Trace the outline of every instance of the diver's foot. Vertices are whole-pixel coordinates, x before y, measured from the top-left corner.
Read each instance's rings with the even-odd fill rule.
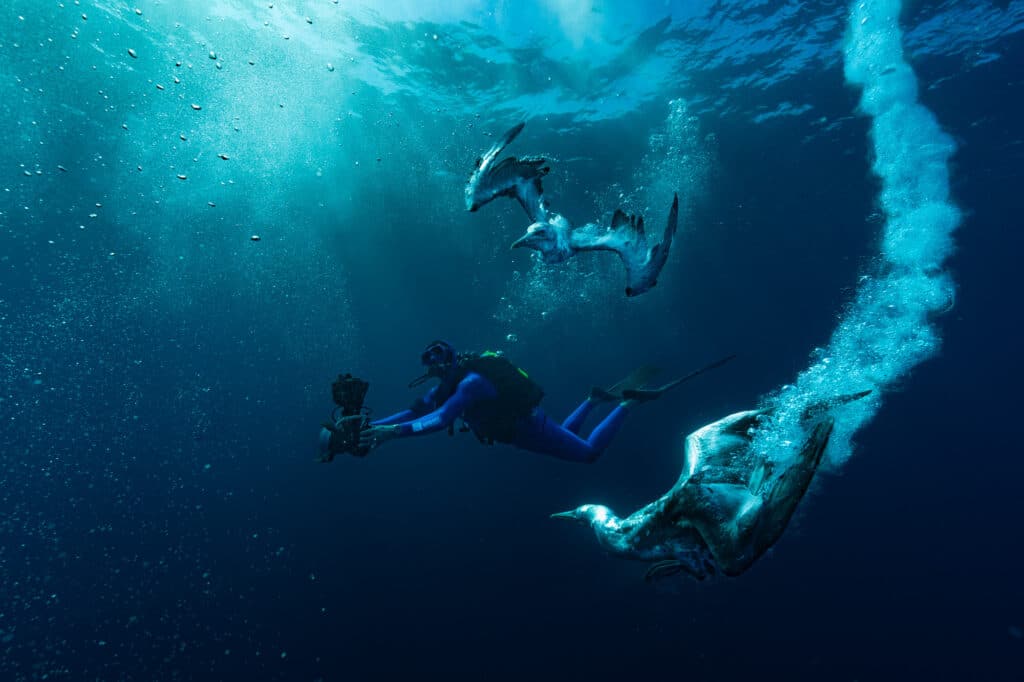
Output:
[[[591,388],[589,399],[596,402],[618,402],[624,399],[623,393],[626,391],[640,389],[651,381],[660,371],[656,366],[645,365],[636,369],[625,378],[607,389],[597,387]]]
[[[593,387],[590,392],[589,399],[594,402],[613,402],[621,400],[621,396],[618,396],[605,389],[598,387]]]
[[[660,389],[633,389],[623,391],[622,396],[622,401],[637,402],[642,403],[652,401],[662,396],[665,390]]]
[[[624,401],[635,402],[648,402],[660,398],[663,394],[687,381],[708,371],[724,365],[733,359],[736,355],[730,355],[681,377],[658,388],[653,388],[631,387],[622,391],[622,397]]]

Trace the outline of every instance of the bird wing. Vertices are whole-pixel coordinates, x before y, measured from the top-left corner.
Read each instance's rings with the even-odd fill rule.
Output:
[[[507,157],[496,163],[499,155],[521,132],[525,124],[521,122],[508,131],[483,155],[477,159],[476,167],[465,187],[467,210],[474,211],[498,197],[503,196],[514,198],[518,201],[532,222],[546,221],[548,216],[541,180],[550,170],[545,159],[541,157]]]
[[[757,418],[765,413],[761,410],[752,410],[735,413],[701,428],[686,437],[684,447],[684,461],[681,474],[674,488],[682,486],[692,477],[700,473],[704,482],[736,482],[734,479],[739,462],[747,453],[747,449],[751,441],[750,429],[757,423]]]
[[[673,201],[661,241],[648,250],[646,241],[636,249],[630,252],[628,256],[621,254],[626,265],[627,273],[627,296],[635,296],[647,291],[656,285],[657,279],[665,264],[678,226],[678,195],[674,195]]]
[[[626,214],[618,208],[613,215],[610,226],[606,226],[598,223],[587,223],[573,229],[570,235],[573,251],[609,251],[617,253],[629,267],[627,259],[632,252],[642,249],[646,246],[646,238],[643,225],[643,218]]]
[[[642,216],[628,215],[617,209],[613,215],[610,226],[606,228],[593,223],[589,223],[574,230],[571,236],[572,248],[577,251],[599,250],[612,251],[618,254],[626,269],[627,281],[626,296],[635,296],[650,290],[657,282],[657,278],[664,266],[678,225],[678,196],[675,195],[661,242],[649,248]]]

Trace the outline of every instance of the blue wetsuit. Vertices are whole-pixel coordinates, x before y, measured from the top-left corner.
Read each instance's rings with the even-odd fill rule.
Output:
[[[597,402],[587,398],[562,424],[551,420],[538,406],[531,414],[516,420],[515,436],[511,444],[519,448],[576,462],[593,462],[602,454],[625,420],[629,408],[619,404],[591,433],[586,440],[577,435],[583,423]],[[462,379],[451,396],[441,405],[435,409],[438,386],[432,389],[410,409],[371,423],[371,425],[398,425],[400,437],[436,432],[447,428],[475,402],[497,398],[498,392],[493,384],[479,373],[471,372]],[[477,426],[467,421],[471,428]]]

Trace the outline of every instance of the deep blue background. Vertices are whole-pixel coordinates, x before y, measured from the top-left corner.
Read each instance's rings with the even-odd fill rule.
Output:
[[[404,675],[494,679],[682,677],[715,681],[760,676],[794,680],[1024,680],[1024,608],[1017,397],[1021,386],[1019,271],[1024,52],[1018,39],[1001,44],[1002,57],[921,94],[957,142],[952,191],[966,215],[950,265],[959,287],[955,309],[941,318],[943,352],[908,376],[857,440],[856,454],[840,472],[822,475],[778,547],[742,578],[656,590],[642,583],[643,566],[605,557],[586,530],[547,519],[548,513],[599,500],[626,514],[665,490],[678,473],[680,435],[756,400],[803,369],[809,350],[824,341],[874,249],[876,181],[868,175],[867,121],[859,118],[807,141],[807,117],[779,117],[754,127],[747,112],[699,113],[701,131],[715,136],[716,161],[708,191],[692,207],[692,225],[659,289],[633,303],[612,298],[565,309],[546,325],[526,325],[508,353],[544,385],[551,414],[568,412],[591,384],[611,382],[642,361],[682,372],[729,351],[740,354],[735,363],[632,415],[618,441],[595,466],[576,466],[501,447],[483,448],[468,436],[393,444],[364,460],[312,461],[317,422],[328,413],[330,380],[337,371],[355,371],[373,382],[368,402],[382,413],[406,404],[421,345],[438,335],[466,348],[499,344],[507,328],[492,319],[496,295],[527,259],[503,249],[521,221],[515,206],[488,207],[489,233],[461,213],[460,195],[434,195],[429,181],[405,179],[403,133],[379,127],[358,143],[383,155],[376,176],[345,188],[296,179],[268,222],[226,238],[227,223],[184,205],[155,206],[113,181],[127,158],[101,165],[87,145],[67,143],[52,159],[76,171],[25,190],[6,206],[0,317],[9,364],[4,365],[0,545],[0,670],[6,679],[375,679]],[[619,119],[585,125],[557,115],[531,122],[521,146],[568,160],[550,182],[570,216],[592,210],[580,188],[629,179],[665,109],[651,106]],[[776,86],[781,100],[813,93],[817,116],[848,117],[857,104],[837,65]],[[104,185],[122,187],[103,203],[137,211],[138,232],[116,221],[78,233],[67,215]],[[273,230],[347,214],[351,205],[372,220],[373,230],[328,232],[323,249],[308,257],[292,233]],[[463,120],[441,164],[459,170],[486,138]],[[914,61],[923,84],[962,71],[961,57],[935,55]],[[222,213],[246,215],[251,196],[217,200]],[[47,232],[76,240],[72,250],[46,250]],[[95,110],[96,129],[119,126],[121,114]],[[446,121],[423,121],[424,135],[450,133]],[[15,162],[4,181],[24,181]],[[195,258],[175,266],[179,248]]]

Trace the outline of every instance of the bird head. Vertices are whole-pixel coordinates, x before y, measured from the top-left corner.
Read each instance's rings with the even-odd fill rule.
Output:
[[[588,524],[594,526],[604,526],[611,522],[617,521],[613,512],[607,507],[602,505],[588,504],[584,504],[573,510],[552,514],[549,518],[559,518],[577,521],[584,524]]]
[[[559,236],[555,226],[548,222],[537,222],[530,225],[524,235],[511,244],[511,248],[528,248],[543,252],[555,251],[559,245]]]

